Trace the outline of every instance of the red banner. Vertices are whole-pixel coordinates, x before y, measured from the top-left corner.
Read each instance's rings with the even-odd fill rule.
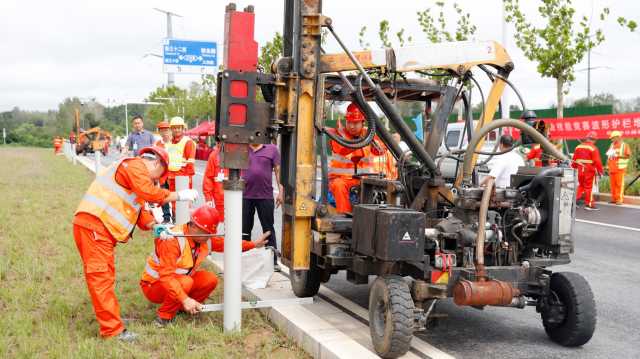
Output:
[[[640,137],[640,113],[625,113],[621,114],[599,115],[574,117],[558,119],[542,119],[550,125],[549,136],[552,139],[583,139],[590,131],[594,131],[597,135],[597,139],[608,139],[611,132],[615,130],[620,131],[623,137]]]

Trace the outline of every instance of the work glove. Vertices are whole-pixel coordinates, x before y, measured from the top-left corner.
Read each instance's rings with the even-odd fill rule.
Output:
[[[179,202],[180,201],[189,201],[193,202],[197,199],[198,195],[198,191],[191,189],[185,189],[187,190],[182,190],[178,192],[177,193]]]
[[[164,224],[155,224],[153,227],[153,229],[154,237],[158,238],[162,237],[162,234],[168,232],[170,227]]]

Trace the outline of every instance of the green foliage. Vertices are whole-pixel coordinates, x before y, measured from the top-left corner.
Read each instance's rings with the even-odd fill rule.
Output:
[[[189,89],[183,89],[176,86],[166,87],[159,87],[149,95],[148,100],[154,102],[162,102],[164,105],[152,106],[148,106],[145,117],[145,127],[149,129],[154,128],[157,123],[165,119],[169,119],[175,116],[183,117],[187,123],[189,128],[194,127],[197,122],[204,120],[213,120],[215,113],[215,82],[209,77],[203,78],[202,83],[191,82]]]
[[[279,57],[283,56],[283,39],[282,35],[278,32],[276,32],[272,40],[267,42],[264,46],[261,47],[259,59],[258,63],[262,70],[266,72],[270,72],[271,66]]]
[[[442,1],[435,2],[436,8],[428,8],[422,11],[417,12],[419,24],[428,42],[437,43],[448,41],[462,41],[469,40],[476,33],[477,27],[471,23],[470,13],[465,13],[457,3],[453,3],[452,6],[457,16],[456,23],[456,27],[453,33],[448,30],[445,14],[445,3]],[[438,12],[436,16],[433,15],[434,12]]]
[[[579,17],[576,25],[575,10],[570,0],[543,0],[541,5],[536,9],[544,22],[544,27],[538,27],[529,21],[527,15],[521,9],[519,0],[504,0],[505,9],[507,14],[507,21],[512,22],[516,30],[514,34],[517,46],[522,50],[527,58],[537,63],[537,70],[542,76],[555,79],[557,88],[558,117],[563,117],[564,95],[568,92],[568,88],[575,77],[575,66],[583,60],[588,51],[602,43],[605,39],[602,29],[593,29],[591,24],[592,20],[586,16]],[[617,22],[634,32],[636,25],[634,21],[627,22],[623,17]],[[605,21],[610,13],[609,8],[603,8],[599,15],[600,21]]]

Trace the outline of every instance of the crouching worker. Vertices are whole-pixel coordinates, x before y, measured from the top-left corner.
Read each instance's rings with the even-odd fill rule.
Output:
[[[172,322],[177,312],[181,310],[194,315],[201,310],[202,304],[217,286],[218,280],[214,273],[200,269],[200,265],[212,251],[222,252],[224,248],[224,238],[220,236],[215,236],[218,224],[221,218],[217,210],[205,204],[193,212],[189,223],[173,227],[167,233],[159,234],[168,228],[161,226],[156,227],[155,249],[148,258],[140,285],[145,297],[150,301],[157,304],[161,304],[157,311],[156,324],[163,327]],[[248,241],[242,241],[242,250],[246,251],[258,247],[264,246],[270,233],[266,232],[254,242]]]

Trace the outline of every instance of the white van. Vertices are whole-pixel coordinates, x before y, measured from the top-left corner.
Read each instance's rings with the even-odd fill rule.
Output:
[[[449,123],[442,143],[438,151],[438,156],[443,156],[450,150],[463,150],[467,148],[468,142],[468,134],[464,130],[465,122],[457,122],[455,123]],[[462,166],[462,162],[458,163],[455,159],[449,158],[438,158],[436,161],[437,165],[439,162],[441,172],[444,178],[451,179],[456,178],[456,170],[458,166]],[[485,152],[493,152],[499,137],[499,128],[486,135],[484,143],[481,150]],[[493,157],[485,166],[480,166],[479,173],[489,173]],[[478,160],[479,164],[489,156],[483,155],[479,155]],[[478,122],[474,121],[474,128]]]

